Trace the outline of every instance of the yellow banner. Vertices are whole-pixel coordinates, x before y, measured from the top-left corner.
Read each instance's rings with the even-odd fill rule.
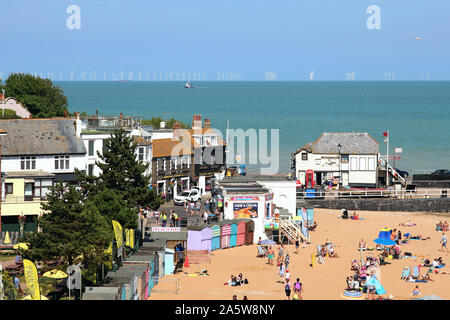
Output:
[[[130,229],[125,228],[125,238],[126,236],[125,245],[129,247],[130,247]]]
[[[134,248],[135,244],[134,243],[135,236],[134,235],[134,229],[130,229],[130,247],[133,248]]]
[[[23,261],[24,269],[24,273],[28,290],[31,295],[31,299],[34,300],[41,300],[40,290],[38,278],[38,275],[36,267],[32,261],[25,259]]]
[[[114,220],[112,222],[115,234],[117,245],[118,248],[122,246],[123,246],[123,231],[122,227],[119,222],[118,222]]]

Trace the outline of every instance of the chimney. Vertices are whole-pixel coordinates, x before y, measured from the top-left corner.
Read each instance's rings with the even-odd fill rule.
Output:
[[[210,119],[206,118],[205,118],[203,126],[203,128],[207,128],[207,129],[211,128],[211,126]]]
[[[192,129],[201,129],[202,127],[201,115],[197,114],[194,114],[193,117]]]
[[[82,125],[79,112],[77,112],[75,113],[76,117],[74,120],[74,127],[75,135],[77,138],[81,138],[81,125]]]

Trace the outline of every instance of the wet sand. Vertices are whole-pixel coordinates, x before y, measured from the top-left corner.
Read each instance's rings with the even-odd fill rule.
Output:
[[[346,284],[346,277],[354,273],[350,270],[352,260],[361,258],[357,246],[362,237],[366,242],[368,247],[375,246],[373,239],[377,238],[379,230],[385,227],[401,229],[402,234],[408,233],[431,237],[427,240],[411,240],[409,244],[401,245],[402,252],[411,252],[416,258],[387,260],[390,264],[381,266],[381,282],[387,292],[384,296],[392,295],[394,299],[410,299],[412,291],[417,284],[423,296],[433,294],[450,300],[450,274],[434,274],[430,277],[435,280],[427,283],[410,283],[400,279],[403,267],[419,265],[424,258],[432,259],[441,256],[446,266],[440,270],[450,272],[449,253],[440,251],[440,240],[442,233],[435,231],[435,224],[440,220],[450,221],[450,216],[445,217],[434,214],[402,212],[378,212],[358,211],[359,215],[365,220],[343,220],[338,218],[339,210],[315,209],[314,218],[318,223],[317,231],[311,232],[311,243],[304,248],[300,247],[297,255],[294,245],[285,246],[291,257],[289,269],[291,276],[291,282],[295,282],[296,278],[300,278],[304,288],[303,299],[324,300],[337,300],[344,299],[343,294]],[[230,300],[234,294],[241,300],[245,294],[251,300],[275,300],[286,299],[283,285],[278,274],[278,268],[267,264],[267,259],[256,257],[257,249],[256,245],[216,250],[212,251],[211,264],[192,265],[184,271],[192,274],[207,269],[210,276],[201,276],[193,277],[180,273],[176,275],[167,275],[163,279],[179,279],[180,289],[176,295],[174,282],[161,281],[155,288],[149,299],[160,300]],[[316,252],[316,246],[324,243],[328,238],[335,244],[339,258],[325,258],[325,263],[311,267],[311,255]],[[250,284],[234,287],[224,285],[232,274],[237,275],[241,272]],[[408,222],[408,218],[417,225],[412,227],[399,226],[400,223]],[[378,255],[377,251],[367,251],[363,254]],[[423,267],[421,274],[428,269]],[[450,238],[450,231],[446,235]]]

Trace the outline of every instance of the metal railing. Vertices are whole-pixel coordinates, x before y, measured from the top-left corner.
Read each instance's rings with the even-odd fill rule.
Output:
[[[359,190],[337,191],[332,190],[328,191],[297,192],[297,199],[316,199],[325,200],[329,199],[331,200],[335,199],[350,198],[420,198],[426,199],[443,198],[447,198],[447,189],[428,190],[428,189],[416,191],[410,190],[369,190]]]
[[[292,217],[287,217],[289,218],[280,218],[279,221],[279,225],[281,230],[285,232],[288,236],[290,238],[294,240],[300,238],[304,240],[308,240],[309,241],[303,234],[299,225],[293,221]]]

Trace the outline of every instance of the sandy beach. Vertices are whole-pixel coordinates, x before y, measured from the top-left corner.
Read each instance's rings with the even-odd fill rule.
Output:
[[[401,259],[387,260],[390,264],[381,266],[381,283],[387,292],[384,296],[392,295],[394,299],[412,299],[411,292],[417,284],[423,296],[434,294],[446,299],[450,299],[450,274],[433,274],[429,283],[410,283],[400,279],[403,267],[421,264],[424,258],[434,259],[441,256],[446,266],[440,270],[449,271],[449,253],[440,251],[440,240],[442,233],[435,231],[435,224],[441,220],[450,220],[450,217],[430,213],[392,212],[375,212],[359,211],[359,216],[364,220],[343,220],[338,218],[339,210],[315,209],[314,218],[318,225],[317,231],[311,232],[311,243],[304,248],[300,247],[297,255],[294,245],[285,246],[291,257],[289,269],[291,276],[291,282],[299,278],[303,284],[304,290],[302,295],[304,300],[338,300],[343,299],[346,277],[354,274],[350,269],[352,260],[361,258],[357,246],[362,237],[366,242],[368,247],[377,245],[372,241],[378,236],[379,230],[385,227],[401,229],[402,234],[420,235],[431,238],[426,240],[411,240],[409,244],[401,245],[402,252],[411,252],[414,257]],[[267,259],[256,257],[257,249],[256,245],[216,250],[212,252],[210,264],[191,265],[183,271],[192,274],[207,269],[209,276],[190,276],[182,273],[165,276],[152,293],[150,299],[155,300],[229,300],[236,294],[240,301],[245,294],[249,300],[277,300],[286,299],[283,285],[278,274],[278,268],[267,264]],[[311,255],[316,252],[316,246],[324,243],[328,238],[335,244],[339,258],[325,258],[325,263],[311,267]],[[236,287],[224,285],[232,275],[237,275],[241,272],[250,284]],[[180,288],[178,294],[175,294],[174,283],[163,280],[179,278]],[[411,227],[398,225],[409,221],[417,224]],[[379,255],[376,251],[363,253],[365,254]],[[422,268],[421,275],[429,268]]]

